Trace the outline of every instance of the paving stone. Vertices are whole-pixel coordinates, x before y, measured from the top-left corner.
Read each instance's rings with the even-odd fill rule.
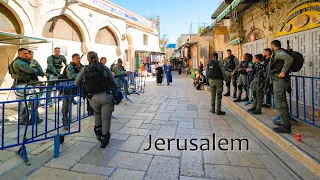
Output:
[[[204,178],[190,177],[184,176],[180,176],[180,180],[214,180],[212,179]]]
[[[222,119],[210,119],[210,121],[209,121],[211,125],[224,125],[228,126],[229,125],[226,120]]]
[[[55,158],[53,159],[44,166],[52,168],[57,168],[66,170],[70,170],[76,163],[77,165],[77,161],[72,159],[68,159],[67,157],[58,157],[60,158]]]
[[[145,129],[131,128],[124,127],[122,128],[118,131],[118,133],[123,134],[133,135],[142,136],[146,136],[149,132],[150,131]]]
[[[158,112],[154,118],[152,119],[157,120],[169,120],[171,116],[172,113],[170,112]]]
[[[124,126],[126,127],[139,128],[143,122],[145,120],[131,120]]]
[[[93,174],[85,174],[81,180],[107,180],[110,179],[106,176],[97,175]]]
[[[43,179],[50,180],[62,179],[65,180],[81,180],[84,176],[84,174],[74,172],[70,171],[62,170],[63,169],[45,168],[45,167],[40,169],[28,177],[27,180],[45,180]]]
[[[113,123],[124,124],[128,123],[130,120],[130,119],[119,118],[120,119],[112,119],[112,121]],[[117,116],[115,117],[118,118]]]
[[[247,180],[251,180],[253,179],[248,169],[244,167],[234,166],[216,165],[205,164],[204,166],[205,168],[205,176],[210,178],[223,179],[234,179]]]
[[[111,176],[111,175],[114,170],[114,168],[102,166],[98,166],[86,164],[78,163],[70,170],[76,172],[88,174],[97,174],[107,176]]]
[[[201,120],[195,120],[195,129],[207,129],[211,130],[212,129],[210,123],[209,124],[208,120],[204,120],[200,121]]]
[[[178,124],[178,122],[171,121],[157,120],[152,120],[151,119],[150,124],[162,125],[175,126],[179,125]],[[145,121],[144,123],[146,123]]]
[[[178,127],[181,128],[194,128],[193,122],[179,122],[179,123]]]
[[[220,131],[223,138],[224,137],[230,137],[237,138],[238,136],[238,134],[234,131]]]
[[[111,123],[110,133],[111,131],[111,133],[115,133],[119,131],[124,125],[119,123]]]
[[[198,115],[196,114],[187,113],[179,112],[180,113],[176,112],[174,114],[173,112],[171,116],[173,117],[184,118],[198,118]],[[186,110],[185,112],[187,112]]]
[[[109,139],[118,140],[124,141],[128,139],[127,138],[130,136],[125,134],[112,133],[111,136],[112,137]]]
[[[162,125],[152,124],[140,124],[142,125],[138,128],[142,129],[157,130],[159,130],[161,126]]]
[[[123,151],[134,152],[138,152],[138,151],[140,148],[145,139],[145,137],[143,136],[130,136],[123,145],[123,146],[119,149]]]
[[[161,126],[160,130],[158,132],[157,137],[160,138],[166,139],[170,138],[174,138],[175,136],[176,131],[177,127],[175,126]]]
[[[203,162],[202,157],[202,153],[199,149],[198,151],[186,151],[182,152],[181,162],[180,175],[191,176],[199,177],[203,177],[204,175]]]
[[[0,162],[2,162],[2,163],[6,161],[16,155],[16,153],[14,151],[2,150],[0,152]]]
[[[98,143],[98,139],[97,141],[96,137],[75,137],[74,140],[75,141],[89,142],[94,143]],[[53,150],[53,147],[52,148]]]
[[[284,166],[280,164],[281,162],[272,156],[270,155],[257,155],[260,160],[271,173],[274,177],[277,177],[277,179],[294,179],[290,174],[288,171],[288,169],[284,167]]]
[[[201,129],[203,130],[198,129],[194,129],[182,128],[178,128],[177,131],[177,133],[182,134],[198,135],[208,136],[212,136],[214,132],[216,135],[217,136],[221,136],[220,132],[211,130]]]
[[[173,179],[178,179],[179,175],[179,164],[180,160],[178,158],[164,157],[159,156],[155,156],[152,161],[150,167],[148,171],[145,179],[148,180],[154,180]]]
[[[78,161],[91,151],[96,145],[97,147],[97,143],[81,142],[77,142],[72,146],[62,153],[61,152],[61,157],[63,157],[77,161]]]
[[[117,169],[114,173],[110,178],[109,180],[142,180],[144,176],[145,172],[131,170],[121,169]]]
[[[51,145],[52,147],[54,143],[55,142],[51,141],[47,143],[32,151],[30,153],[35,155],[39,154],[44,151],[51,147]]]
[[[119,119],[133,119],[142,120],[146,120],[147,118],[147,116],[143,116],[133,115],[121,115],[121,114],[115,117]],[[116,122],[117,119],[114,121]]]
[[[149,117],[153,117],[157,114],[155,113],[142,113],[138,112],[134,114],[135,118],[136,116]]]
[[[270,172],[266,169],[253,168],[249,168],[249,170],[251,174],[254,179],[255,180],[262,180],[260,179],[267,180],[275,180],[275,179]]]
[[[5,172],[17,166],[22,163],[24,163],[20,156],[13,156],[13,157],[4,162],[5,163],[0,164],[0,175],[1,175]]]
[[[139,109],[126,109],[125,111],[120,114],[123,115],[132,115],[132,116],[139,111],[137,110]]]
[[[171,116],[169,120],[170,121],[186,121],[193,122],[193,118],[191,117],[182,117],[184,118],[178,117],[173,117]]]
[[[239,166],[254,167],[261,168],[265,168],[261,161],[259,159],[256,155],[250,153],[234,152],[227,152],[228,159],[231,165]]]
[[[151,147],[151,149],[149,143],[143,143],[139,151],[139,153],[149,154],[161,156],[178,157],[182,156],[181,155],[181,153],[177,148],[176,144],[173,144],[173,142],[170,146],[170,151],[168,148],[168,141],[164,143],[166,144],[162,146],[157,145],[158,149],[155,148],[155,144],[153,143]],[[157,150],[159,149],[165,149],[163,150]],[[148,150],[149,147],[150,149]]]
[[[228,165],[229,163],[228,158],[225,152],[223,152],[219,150],[215,151],[204,151],[203,154],[204,159],[204,163],[209,164],[224,165]]]
[[[79,163],[85,164],[89,164],[99,166],[104,166],[108,163],[110,162],[110,161],[117,153],[122,146],[124,142],[125,141],[114,140],[110,140],[109,144],[108,145],[105,149],[102,149],[98,146],[95,148],[79,161]]]
[[[152,158],[152,156],[150,155],[134,153],[122,152],[121,151],[116,154],[116,155],[108,164],[108,166],[122,168],[134,170],[138,170],[145,171],[147,170],[150,162]]]
[[[199,109],[198,112],[198,118],[206,118],[204,119],[208,118],[209,120],[210,117],[209,112],[210,114],[209,110],[207,110]]]

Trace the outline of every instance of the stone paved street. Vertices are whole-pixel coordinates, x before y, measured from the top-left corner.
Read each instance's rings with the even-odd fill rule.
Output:
[[[0,179],[22,179],[33,180],[56,179],[83,179],[138,180],[142,179],[149,180],[176,180],[241,179],[245,180],[278,179],[288,180],[301,178],[277,158],[264,144],[268,144],[268,138],[263,142],[256,137],[262,136],[249,125],[245,127],[241,122],[241,117],[225,104],[223,110],[227,111],[227,115],[222,117],[210,113],[210,97],[203,91],[197,91],[192,84],[192,79],[174,74],[173,82],[171,86],[162,85],[158,87],[152,78],[148,80],[145,93],[140,95],[131,95],[132,103],[122,104],[116,107],[114,114],[118,119],[112,119],[111,141],[106,149],[101,149],[95,138],[93,130],[94,122],[93,117],[82,121],[81,133],[67,136],[66,141],[61,147],[60,158],[53,159],[53,142],[49,141],[41,144],[27,146],[30,155],[31,165],[27,167],[11,149],[0,152]],[[185,148],[185,139],[187,139],[187,148],[195,148],[189,143],[192,138],[198,139],[207,138],[211,142],[214,132],[217,139],[225,138],[229,140],[233,138],[249,138],[249,151],[241,151],[237,150],[231,151],[212,150],[212,144],[209,151],[190,151],[178,151],[177,143],[181,149]],[[153,140],[160,138],[166,139],[175,138],[181,141],[171,141],[171,149],[169,150],[163,146],[166,150],[160,151],[153,147],[148,151],[143,150],[149,147],[149,134]],[[193,141],[199,147],[203,142]],[[317,177],[310,175],[308,179],[317,179]],[[306,177],[309,172],[305,171]],[[239,146],[236,142],[235,148]]]

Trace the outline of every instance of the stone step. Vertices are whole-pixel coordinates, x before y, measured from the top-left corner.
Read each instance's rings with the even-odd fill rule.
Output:
[[[288,153],[313,172],[319,176],[320,176],[320,166],[319,159],[315,158],[315,157],[310,155],[308,151],[301,148],[291,141],[286,137],[282,134],[275,133],[270,126],[259,120],[258,118],[247,112],[247,110],[242,107],[238,104],[234,103],[230,98],[223,97],[223,101],[231,107],[238,113],[244,117],[248,122],[262,133],[271,140],[277,144],[282,148]],[[204,91],[210,95],[210,87],[208,86],[204,86]],[[314,131],[310,130],[315,128],[310,125],[306,125],[311,132],[315,132],[315,134],[318,130]],[[271,123],[275,116],[269,116]],[[314,139],[314,143],[315,142],[319,141],[316,139]]]

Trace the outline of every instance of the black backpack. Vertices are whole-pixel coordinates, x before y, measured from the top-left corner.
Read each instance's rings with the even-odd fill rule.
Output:
[[[211,79],[219,79],[223,80],[223,75],[218,61],[210,61],[207,65],[206,76]]]
[[[284,51],[288,54],[294,59],[293,63],[290,68],[289,71],[294,72],[299,72],[302,68],[304,64],[304,57],[301,53],[294,51],[291,49],[290,48],[289,41],[287,41],[287,45],[288,49]]]
[[[84,80],[84,89],[87,95],[88,94],[95,94],[100,93],[107,90],[108,86],[106,80],[104,76],[104,68],[102,64],[98,63],[93,63],[91,64],[86,66],[85,65],[83,74]]]

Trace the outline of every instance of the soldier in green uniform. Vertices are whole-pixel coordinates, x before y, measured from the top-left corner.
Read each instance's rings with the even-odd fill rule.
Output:
[[[222,111],[221,110],[221,104],[223,88],[223,81],[226,76],[224,67],[222,63],[218,61],[218,54],[214,52],[212,61],[211,59],[206,68],[206,76],[209,81],[211,92],[211,101],[212,109],[209,111],[214,114],[215,113],[218,115],[223,115],[226,113]],[[217,105],[217,108],[214,106]]]
[[[113,67],[113,71],[115,72],[115,76],[113,77],[115,78],[117,82],[121,84],[120,87],[123,86],[124,88],[125,93],[126,95],[130,95],[128,89],[129,89],[128,80],[126,78],[127,75],[130,74],[130,71],[126,71],[122,65],[123,62],[121,58],[119,58],[116,66]]]
[[[228,56],[225,63],[225,67],[226,79],[227,93],[223,95],[226,96],[230,96],[230,91],[231,81],[232,83],[234,88],[234,92],[233,97],[236,98],[237,98],[237,78],[235,72],[236,67],[238,67],[239,63],[238,58],[233,55],[231,50],[229,48],[227,51]]]
[[[72,57],[72,62],[68,65],[66,67],[64,73],[63,71],[64,78],[68,79],[75,80],[77,76],[80,71],[84,66],[80,63],[81,58],[79,54],[73,54]],[[66,98],[63,98],[62,111],[63,116],[62,118],[65,131],[66,130],[68,130],[69,126],[68,127],[69,121],[69,112],[70,102],[72,102],[73,98],[74,97],[70,97]],[[70,95],[74,95],[77,93],[77,89],[73,89],[71,90],[65,90],[63,91],[63,95],[67,96]]]
[[[27,57],[28,53],[27,49],[23,48],[18,49],[18,57],[10,64],[9,68],[9,72],[14,80],[14,82],[13,87],[20,88],[25,87],[25,85],[31,82],[38,72],[37,70],[31,67],[30,66],[30,62]],[[28,118],[27,113],[28,107],[25,106],[25,103],[21,103],[20,111],[19,114],[21,119],[20,124],[23,125],[27,124],[31,125],[32,121]],[[24,90],[16,90],[15,93],[17,95],[17,99],[21,100],[24,99]],[[38,119],[37,121],[36,119],[36,123],[40,123],[43,121]]]
[[[290,81],[289,70],[292,65],[294,60],[293,57],[286,53],[285,50],[281,49],[281,42],[277,40],[271,41],[271,46],[273,53],[269,66],[270,68],[269,73],[272,78],[273,85],[274,103],[280,115],[281,123],[276,125],[280,126],[272,130],[278,133],[291,133],[291,125],[290,121],[289,110],[287,102],[286,93],[290,87]]]
[[[269,76],[268,78],[267,76],[265,88],[266,99],[266,103],[262,104],[262,107],[267,108],[271,108],[271,97],[272,87],[272,83]],[[270,48],[266,48],[265,50],[264,48],[263,54],[265,63],[269,65],[269,63],[271,59],[272,54],[272,50]],[[268,66],[267,69],[269,68]]]
[[[59,46],[54,49],[54,55],[49,56],[47,59],[47,80],[54,80],[58,79],[61,73],[62,67],[63,69],[63,64],[66,65],[67,65],[67,62],[65,56],[59,54],[61,53]],[[56,84],[52,83],[48,83],[48,86],[53,86]],[[49,99],[52,95],[52,93],[49,93]],[[51,104],[52,100],[52,99],[50,99],[49,101]]]
[[[46,74],[43,70],[41,66],[34,58],[34,52],[30,50],[28,50],[28,54],[27,57],[30,62],[30,67],[31,67],[37,70],[37,73],[32,80],[33,82],[37,82],[39,81],[38,76],[39,76],[43,77],[47,75]],[[39,116],[38,109],[40,103],[38,102],[40,101],[37,101],[34,106],[35,112],[35,114],[36,120],[43,121]],[[36,98],[40,98],[40,94],[38,93],[37,92]],[[41,84],[36,84],[36,86],[41,86]]]
[[[249,68],[245,71],[250,72],[254,73],[253,74],[253,79],[251,83],[253,98],[253,104],[252,108],[247,111],[254,113],[252,114],[261,114],[261,109],[263,101],[264,91],[266,75],[266,70],[267,64],[264,60],[263,62],[263,56],[262,54],[258,54],[254,56],[254,64],[253,68]]]
[[[234,102],[249,101],[249,89],[247,81],[247,74],[248,74],[246,70],[247,70],[252,62],[249,61],[249,54],[247,53],[245,53],[243,59],[239,65],[235,70],[235,72],[238,72],[240,74],[238,78],[238,90],[239,90],[237,99],[235,100],[234,101]],[[246,96],[242,101],[241,97],[243,90],[243,88],[246,92]]]

